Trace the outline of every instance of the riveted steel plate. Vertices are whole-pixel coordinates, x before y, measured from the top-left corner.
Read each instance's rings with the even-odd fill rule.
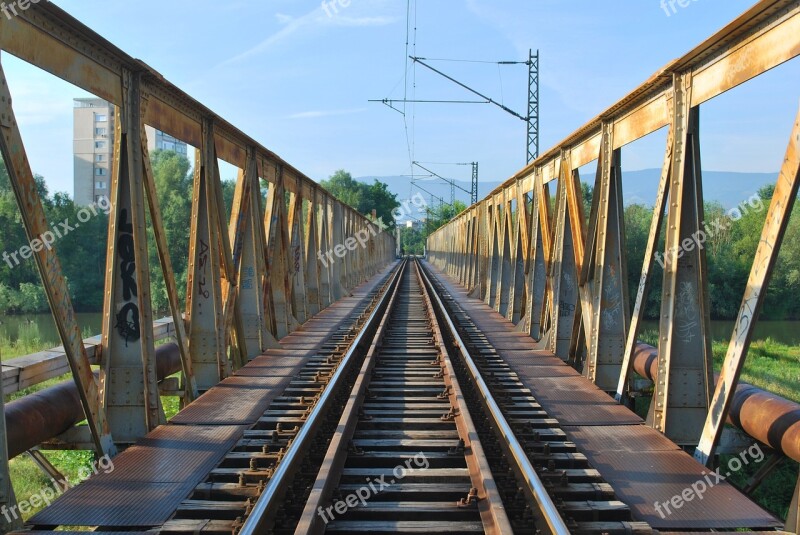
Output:
[[[33,517],[29,522],[36,526],[120,526],[143,527],[159,525],[166,521],[177,507],[220,461],[244,432],[245,426],[189,426],[167,425],[160,427],[114,458],[114,470],[107,473],[102,472],[66,492],[50,506]]]
[[[170,423],[177,424],[214,425],[235,424],[239,425],[254,424],[267,409],[271,401],[282,393],[293,377],[289,376],[252,377],[240,376],[233,376],[224,380],[201,396],[173,418]]]

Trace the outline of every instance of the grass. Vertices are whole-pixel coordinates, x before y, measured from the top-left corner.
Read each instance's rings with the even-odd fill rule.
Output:
[[[754,341],[750,346],[741,377],[742,381],[776,394],[790,400],[800,403],[800,347],[783,344],[768,338],[764,340]],[[799,464],[791,459],[784,459],[764,481],[751,497],[764,508],[783,519],[786,517],[798,477]],[[728,480],[741,488],[766,460],[759,463],[751,463],[732,475]],[[720,371],[729,345],[729,340],[713,340],[712,349],[715,371]],[[639,337],[643,342],[653,345],[657,345],[657,332],[649,329]],[[644,398],[637,403],[637,413],[646,418],[650,399]],[[731,456],[721,455],[720,460],[721,465],[725,466]]]

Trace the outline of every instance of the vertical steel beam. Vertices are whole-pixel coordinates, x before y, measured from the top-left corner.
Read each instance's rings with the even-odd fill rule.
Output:
[[[116,455],[116,449],[109,429],[105,410],[102,405],[98,384],[94,376],[84,347],[67,286],[55,247],[34,247],[34,256],[44,289],[81,401],[98,455]],[[19,207],[27,238],[33,244],[42,242],[42,237],[50,230],[13,110],[11,95],[3,69],[0,64],[0,150],[8,172],[12,189]]]
[[[280,347],[270,330],[271,320],[267,300],[265,238],[263,223],[263,209],[261,203],[258,163],[254,147],[248,148],[244,170],[240,172],[231,213],[231,228],[234,246],[234,265],[238,266],[237,302],[242,316],[243,336],[247,350],[246,356],[248,360],[257,356],[267,349]]]
[[[568,213],[566,180],[571,178],[571,169],[562,169],[559,175],[556,203],[555,225],[549,273],[550,285],[549,297],[550,301],[550,316],[549,349],[564,361],[570,360],[569,352],[574,321],[575,322],[578,299],[578,283],[575,261],[572,226]],[[564,167],[563,159],[560,166]]]
[[[8,447],[8,438],[5,417],[0,420],[0,510],[4,511],[15,511],[17,504],[15,496],[9,468]],[[23,523],[22,518],[17,515],[0,515],[0,533],[7,533],[22,528]],[[5,415],[5,396],[3,390],[2,380],[0,382],[0,410]],[[0,102],[0,121],[2,121],[4,112],[2,104]]]
[[[517,210],[513,235],[513,284],[511,288],[510,308],[506,316],[515,325],[521,321],[525,287],[525,269],[527,261],[526,256],[530,249],[528,237],[530,215],[528,198],[522,187],[522,182],[518,181],[516,189]]]
[[[319,244],[318,219],[319,205],[319,193],[317,188],[314,188],[313,197],[309,202],[305,225],[305,231],[307,237],[305,255],[305,278],[308,309],[308,316],[312,317],[318,313],[321,309],[320,290],[320,262],[319,257],[322,250]]]
[[[667,136],[667,145],[649,232],[647,244],[635,303],[630,325],[628,330],[623,358],[615,396],[618,401],[624,401],[628,390],[633,363],[633,359],[644,314],[652,280],[652,272],[656,250],[658,245],[667,200],[669,193],[669,186],[672,167],[672,154],[674,143],[674,125],[670,124]],[[668,100],[669,110],[674,117],[674,96]]]
[[[487,305],[496,310],[498,299],[497,293],[500,282],[501,260],[500,255],[501,237],[501,218],[502,204],[498,202],[496,196],[491,198],[491,203],[488,208],[487,219],[490,233],[488,237],[488,257],[487,292],[485,297],[485,301]]]
[[[116,109],[114,159],[111,184],[111,210],[109,216],[102,340],[103,351],[99,386],[104,393],[104,403],[112,433],[118,443],[132,443],[166,421],[160,401],[155,364],[155,348],[150,290],[150,275],[147,244],[142,136],[143,129],[141,108],[140,75],[126,70],[123,74],[123,105]]]
[[[504,191],[502,204],[503,208],[501,216],[502,220],[500,228],[500,250],[498,284],[496,304],[496,310],[500,315],[505,317],[508,313],[510,301],[512,297],[511,292],[513,285],[514,266],[512,256],[512,239],[511,235],[512,227],[512,202]]]
[[[798,478],[790,505],[786,521],[785,528],[788,532],[800,535],[800,476]]]
[[[323,309],[328,307],[332,303],[332,299],[331,279],[332,275],[331,228],[332,215],[331,214],[331,204],[328,195],[323,193],[322,195],[321,210],[319,221],[319,240],[321,255],[319,259],[322,266],[320,270],[320,302]]]
[[[291,287],[289,281],[289,265],[288,252],[289,246],[286,213],[287,209],[283,170],[280,166],[276,171],[276,182],[270,186],[266,219],[267,248],[269,263],[269,272],[272,294],[272,301],[275,313],[276,337],[280,339],[289,334],[296,326],[291,314],[290,303]]]
[[[712,362],[705,251],[698,243],[703,229],[703,202],[699,146],[699,109],[691,107],[691,74],[675,75],[675,91],[674,114],[675,136],[667,221],[666,250],[664,258],[664,278],[658,349],[658,374],[647,422],[679,445],[697,445],[710,402],[712,379]]]
[[[706,465],[711,463],[723,429],[746,357],[756,323],[769,283],[792,212],[800,183],[800,113],[798,113],[783,163],[767,214],[731,339],[706,419],[699,445],[695,453],[695,458]]]
[[[594,192],[598,197],[595,219],[591,224],[595,240],[591,246],[592,260],[584,259],[589,270],[588,282],[592,299],[587,359],[583,375],[607,392],[615,389],[620,372],[628,321],[628,301],[624,230],[624,212],[622,198],[622,180],[620,168],[620,149],[613,150],[613,124],[604,123],[598,167],[600,190]],[[588,311],[583,310],[584,318]]]
[[[191,230],[187,284],[187,308],[186,317],[189,328],[189,344],[196,380],[200,391],[208,390],[226,376],[229,365],[225,349],[226,337],[223,312],[219,241],[214,229],[216,212],[214,187],[216,167],[213,144],[213,134],[209,135],[208,131],[210,124],[204,119],[204,146],[196,150]]]
[[[344,208],[341,203],[334,201],[331,212],[331,239],[330,246],[333,251],[337,251],[339,247],[343,247],[344,236],[343,223],[343,212]],[[342,266],[341,259],[334,255],[331,267],[331,293],[333,302],[337,301],[345,295],[342,280]]]
[[[292,308],[294,316],[301,325],[307,320],[306,301],[306,288],[305,245],[303,213],[303,197],[297,193],[292,193],[290,199],[289,215],[290,245],[290,258],[292,293]],[[302,189],[298,179],[298,191]]]

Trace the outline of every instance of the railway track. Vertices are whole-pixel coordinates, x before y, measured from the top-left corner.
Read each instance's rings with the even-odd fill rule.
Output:
[[[342,329],[306,367],[218,467],[160,531],[178,533],[197,529],[191,520],[206,519],[203,533],[276,534],[349,533],[448,533],[455,534],[558,533],[651,533],[648,524],[632,521],[628,507],[614,498],[614,493],[525,388],[461,310],[415,260],[406,260],[352,318],[351,327]]]

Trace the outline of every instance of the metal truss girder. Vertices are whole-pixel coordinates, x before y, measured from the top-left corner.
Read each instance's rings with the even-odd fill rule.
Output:
[[[783,238],[794,206],[800,184],[800,113],[798,113],[784,160],[769,207],[731,339],[707,415],[698,447],[694,458],[705,464],[711,463],[724,426],[745,360],[757,318],[764,300],[771,275],[778,257]]]
[[[104,349],[100,377],[100,387],[104,394],[104,404],[113,436],[118,443],[132,443],[166,421],[160,399],[155,366],[155,347],[150,290],[150,274],[147,241],[142,135],[143,131],[139,75],[127,71],[124,75],[124,103],[116,109],[114,160],[111,184],[111,209],[109,216],[102,343]]]
[[[691,107],[691,75],[675,75],[675,132],[668,211],[664,266],[664,278],[658,349],[658,376],[654,389],[648,423],[679,444],[696,445],[698,440],[709,404],[713,378],[705,249],[698,244],[699,233],[703,231],[703,205],[699,134],[699,109]]]
[[[42,247],[34,256],[52,314],[70,366],[98,455],[116,455],[116,449],[108,425],[106,414],[101,402],[98,384],[93,374],[83,343],[80,329],[77,323],[66,282],[55,248]],[[13,110],[12,99],[5,74],[0,64],[0,152],[6,165],[13,191],[20,210],[28,241],[38,240],[50,230]]]

